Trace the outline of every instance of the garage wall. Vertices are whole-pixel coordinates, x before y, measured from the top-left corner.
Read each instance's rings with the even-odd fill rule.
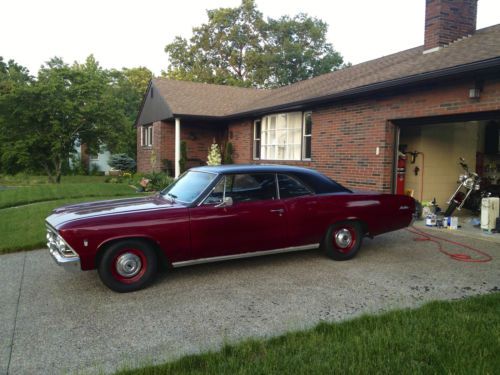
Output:
[[[406,172],[406,188],[415,190],[414,198],[430,201],[435,197],[438,203],[443,209],[447,206],[446,202],[451,194],[456,189],[458,176],[463,171],[457,161],[460,156],[465,158],[471,171],[475,171],[476,152],[481,141],[479,124],[475,122],[462,123],[425,125],[401,128],[400,144],[408,144],[408,151],[418,151],[424,154],[417,156],[415,164],[411,164],[409,157]],[[416,177],[414,172],[416,166],[421,170]],[[422,172],[423,174],[423,195],[422,192]]]

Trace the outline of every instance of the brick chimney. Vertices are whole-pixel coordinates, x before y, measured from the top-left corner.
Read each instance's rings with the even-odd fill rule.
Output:
[[[425,31],[424,53],[437,50],[442,47],[463,37],[473,34],[476,29],[477,0],[426,0]]]

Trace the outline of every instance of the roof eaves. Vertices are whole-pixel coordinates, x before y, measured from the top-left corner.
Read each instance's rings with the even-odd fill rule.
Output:
[[[396,87],[402,87],[413,84],[420,83],[434,79],[447,78],[460,74],[469,73],[476,71],[489,69],[491,68],[500,67],[500,57],[497,57],[465,64],[441,69],[409,76],[407,76],[357,87],[336,93],[317,97],[312,97],[293,102],[284,103],[267,107],[261,107],[246,111],[229,114],[223,117],[230,119],[259,115],[280,110],[301,108],[306,105],[317,104],[355,97],[369,93]]]

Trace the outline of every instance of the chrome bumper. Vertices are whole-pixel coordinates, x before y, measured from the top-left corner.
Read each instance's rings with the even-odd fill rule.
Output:
[[[80,260],[79,256],[65,257],[60,254],[56,249],[50,248],[49,247],[49,251],[52,257],[56,263],[60,266],[61,266],[67,270],[76,272],[81,270],[80,264]]]
[[[56,230],[51,227],[52,226],[47,225],[47,246],[52,257],[57,264],[61,266],[67,270],[73,271],[77,271],[81,270],[80,263],[80,259],[78,255],[58,234]],[[58,240],[60,241],[60,245],[58,245]]]

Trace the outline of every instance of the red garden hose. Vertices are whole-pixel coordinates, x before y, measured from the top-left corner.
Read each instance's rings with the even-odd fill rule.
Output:
[[[485,252],[478,249],[459,242],[452,241],[438,236],[432,235],[417,228],[413,226],[409,227],[411,228],[406,228],[407,231],[421,237],[414,238],[414,241],[430,241],[436,243],[439,251],[452,259],[457,261],[477,263],[484,263],[492,261],[492,256],[491,256]],[[464,248],[476,253],[481,256],[477,258],[472,258],[469,254],[459,253],[450,253],[443,249],[443,245],[440,241],[447,242],[456,246]]]

